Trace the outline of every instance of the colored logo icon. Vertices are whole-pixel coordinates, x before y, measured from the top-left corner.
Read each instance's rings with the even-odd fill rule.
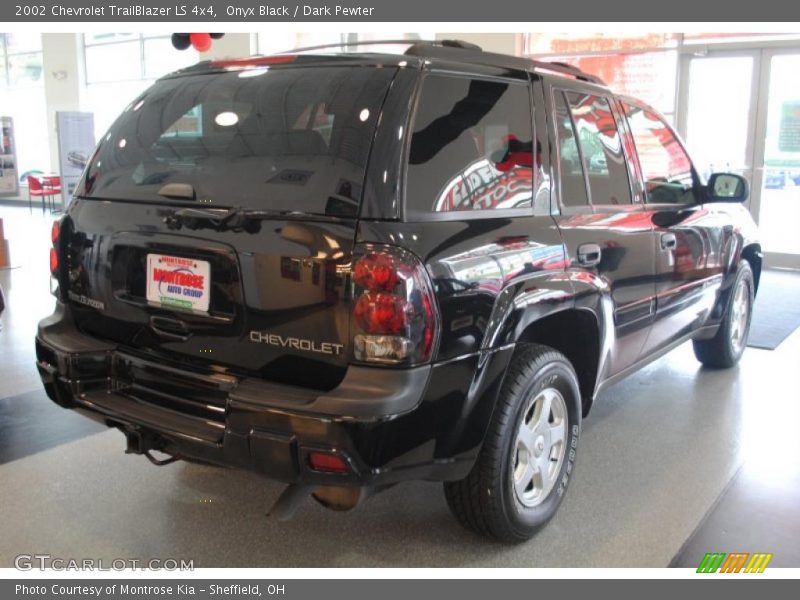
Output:
[[[696,573],[763,573],[774,555],[771,553],[706,553],[697,569]]]

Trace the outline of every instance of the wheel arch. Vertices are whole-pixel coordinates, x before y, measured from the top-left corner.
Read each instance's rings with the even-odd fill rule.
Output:
[[[506,288],[496,304],[484,339],[485,363],[473,382],[481,399],[482,410],[473,411],[465,428],[475,434],[480,440],[477,450],[482,447],[489,424],[494,415],[506,377],[509,365],[524,348],[532,344],[548,346],[564,354],[575,369],[578,380],[583,416],[587,415],[592,405],[610,342],[604,315],[610,315],[610,292],[598,278],[587,277],[585,273],[560,271],[531,278],[514,288]],[[454,431],[454,443],[462,434]],[[493,372],[497,374],[496,379],[488,375]],[[455,445],[464,447],[460,442]]]
[[[741,258],[748,261],[749,264],[753,273],[754,285],[754,294],[757,294],[759,286],[763,260],[761,245],[757,243],[750,243],[743,248],[741,254]]]
[[[593,402],[600,367],[601,345],[601,331],[597,316],[589,309],[572,307],[557,311],[542,317],[531,323],[522,331],[517,341],[517,345],[538,344],[550,347],[565,355],[575,369],[581,394],[583,416],[587,415]]]

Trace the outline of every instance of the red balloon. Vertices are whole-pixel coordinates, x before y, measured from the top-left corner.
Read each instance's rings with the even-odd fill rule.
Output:
[[[212,39],[209,33],[192,33],[189,35],[191,44],[196,50],[200,52],[204,52],[208,51],[211,47],[212,43]]]

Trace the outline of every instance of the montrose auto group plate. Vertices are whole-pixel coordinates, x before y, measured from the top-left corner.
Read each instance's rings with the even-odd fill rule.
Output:
[[[188,258],[156,254],[147,254],[147,284],[146,297],[148,301],[165,307],[170,307],[182,310],[202,312],[208,312],[211,286],[210,275],[210,262]]]

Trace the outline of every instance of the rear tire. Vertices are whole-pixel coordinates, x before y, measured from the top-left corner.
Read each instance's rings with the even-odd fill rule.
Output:
[[[729,368],[737,364],[741,357],[747,344],[752,314],[752,310],[754,299],[754,279],[752,270],[748,261],[742,259],[738,266],[735,280],[731,290],[731,295],[726,312],[718,331],[713,338],[706,340],[694,340],[693,345],[695,356],[704,366],[711,368]]]
[[[484,443],[474,466],[465,479],[443,484],[448,505],[457,520],[469,529],[501,541],[520,542],[529,539],[554,516],[562,500],[572,473],[580,430],[581,414],[581,400],[577,377],[571,364],[564,355],[546,346],[530,344],[516,354],[508,370]]]

